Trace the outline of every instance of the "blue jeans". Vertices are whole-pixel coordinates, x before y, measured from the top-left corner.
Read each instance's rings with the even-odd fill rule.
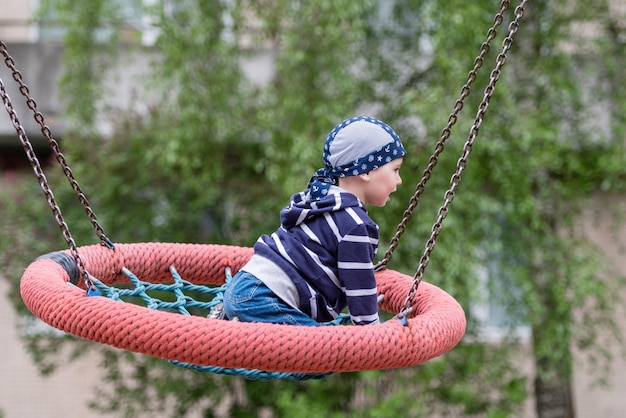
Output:
[[[303,312],[290,306],[273,293],[265,284],[252,274],[244,271],[240,271],[228,281],[224,294],[223,305],[226,318],[231,319],[236,317],[243,322],[263,322],[304,326],[318,326],[322,325]]]

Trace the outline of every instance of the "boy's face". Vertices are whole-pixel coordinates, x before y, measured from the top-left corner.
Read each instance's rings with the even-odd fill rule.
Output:
[[[403,158],[398,158],[366,174],[370,177],[364,196],[364,203],[383,208],[390,199],[390,196],[402,182],[399,172],[403,162]]]

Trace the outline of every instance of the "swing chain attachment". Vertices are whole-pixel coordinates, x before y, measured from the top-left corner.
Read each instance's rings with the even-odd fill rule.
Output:
[[[66,223],[31,143],[20,121],[2,80],[0,78],[0,96],[21,142],[27,157],[34,171],[44,195],[71,253],[75,260],[87,287],[91,287],[93,283],[77,250],[76,244]],[[69,182],[87,214],[102,244],[113,250],[115,246],[106,236],[78,183],[75,178],[60,149],[58,143],[53,137],[50,129],[45,123],[42,113],[38,111],[36,102],[30,95],[29,89],[23,82],[21,73],[16,68],[14,59],[9,55],[6,44],[0,39],[0,53],[4,58],[6,66],[11,70],[13,79],[18,83],[20,93],[25,97],[28,108],[33,112],[35,121],[40,125],[42,132]]]
[[[527,0],[522,0],[514,11],[515,19],[508,25],[508,33],[502,43],[502,51],[496,58],[496,64],[490,75],[490,81],[484,90],[482,99],[461,156],[457,162],[457,168],[450,181],[450,187],[444,196],[444,202],[438,212],[438,217],[432,228],[430,237],[427,242],[417,270],[413,278],[413,284],[402,308],[396,318],[401,319],[409,315],[416,295],[419,284],[422,280],[424,272],[428,264],[438,236],[441,232],[443,220],[447,217],[448,207],[454,199],[455,191],[461,180],[461,175],[468,163],[468,158],[471,152],[491,99],[495,91],[495,87],[501,75],[502,69],[506,62],[508,52],[512,46],[514,36],[519,28],[519,22],[523,17]]]

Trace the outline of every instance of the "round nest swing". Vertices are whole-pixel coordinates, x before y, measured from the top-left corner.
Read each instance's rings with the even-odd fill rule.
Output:
[[[140,243],[114,245],[105,235],[41,115],[4,43],[0,39],[0,50],[43,133],[101,240],[101,245],[77,247],[63,218],[37,158],[0,78],[0,95],[66,241],[69,249],[41,256],[28,266],[22,277],[20,288],[23,300],[32,313],[51,326],[74,335],[118,348],[169,360],[177,364],[199,370],[265,379],[284,378],[299,380],[325,377],[328,373],[410,367],[442,355],[457,345],[464,335],[466,322],[463,310],[457,301],[444,290],[421,280],[471,151],[524,11],[525,0],[516,8],[487,86],[455,172],[413,277],[385,268],[416,206],[447,139],[486,55],[509,6],[508,0],[503,0],[477,58],[451,114],[387,252],[376,268],[377,289],[382,296],[381,309],[397,314],[394,318],[379,325],[304,327],[262,323],[245,323],[192,315],[183,306],[197,303],[181,292],[181,288],[196,290],[221,285],[252,256],[252,248],[208,244]],[[124,287],[133,281],[140,294],[173,280],[174,284],[167,285],[177,298],[175,302],[163,303],[148,299],[147,306],[121,302],[115,285]],[[213,308],[219,300],[219,292],[214,294]]]
[[[301,327],[285,325],[226,321],[197,316],[188,316],[146,308],[130,303],[123,303],[104,297],[87,297],[83,288],[68,286],[71,274],[58,261],[44,257],[37,260],[28,267],[22,277],[21,291],[24,302],[35,315],[54,327],[80,337],[128,350],[166,359],[198,365],[291,372],[338,372],[409,367],[441,355],[458,344],[465,331],[465,314],[456,300],[439,288],[423,281],[413,306],[416,316],[408,320],[408,327],[395,320],[372,326],[343,326]],[[140,277],[148,277],[151,283],[164,283],[172,280],[168,268],[173,264],[181,276],[196,284],[219,285],[224,282],[224,271],[229,268],[236,272],[252,255],[252,248],[215,245],[156,243],[116,244],[114,252],[102,245],[80,247],[79,251],[87,269],[104,284],[128,283],[128,277],[121,272],[124,266]],[[386,269],[377,273],[377,284],[384,298],[380,308],[398,314],[412,283],[412,277]]]

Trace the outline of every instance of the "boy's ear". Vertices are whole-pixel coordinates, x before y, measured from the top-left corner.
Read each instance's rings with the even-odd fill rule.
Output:
[[[370,181],[370,177],[369,173],[362,173],[364,174],[359,174],[358,176],[361,180],[365,182],[369,182]]]

